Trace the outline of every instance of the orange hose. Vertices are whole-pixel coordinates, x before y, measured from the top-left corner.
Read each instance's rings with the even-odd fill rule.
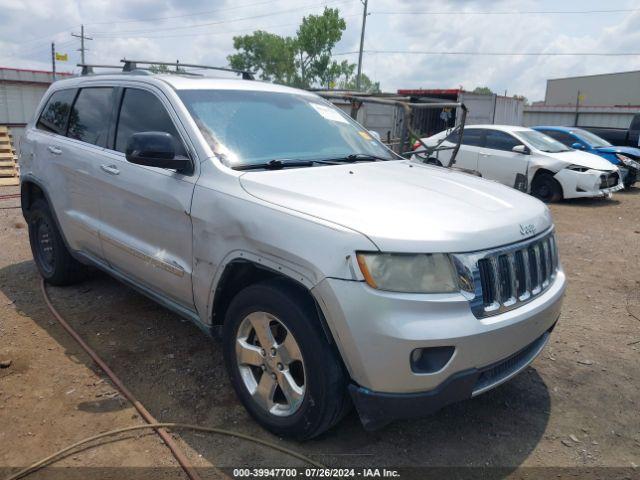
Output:
[[[120,391],[124,397],[128,399],[146,422],[150,424],[159,423],[135,397],[115,374],[97,354],[63,318],[57,311],[51,302],[47,292],[44,278],[41,281],[41,288],[46,304],[53,315],[62,326],[87,353],[92,359],[106,374]],[[165,428],[157,428],[155,430],[167,446],[188,477],[192,480],[201,480],[201,478],[190,464],[189,460],[173,440]]]

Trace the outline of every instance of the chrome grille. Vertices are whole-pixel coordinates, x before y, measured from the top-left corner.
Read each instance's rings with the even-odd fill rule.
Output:
[[[456,256],[460,264],[466,266],[467,276],[473,278],[474,297],[470,301],[473,312],[478,318],[498,314],[516,308],[544,292],[553,282],[559,267],[556,241],[552,230],[532,239],[509,246],[484,252]]]

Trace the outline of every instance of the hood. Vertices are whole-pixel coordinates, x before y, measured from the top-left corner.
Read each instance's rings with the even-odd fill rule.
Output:
[[[630,156],[630,158],[635,159],[640,158],[640,149],[631,147],[619,146],[611,146],[609,147],[602,147],[594,149],[596,152],[609,153],[613,154],[618,153],[624,154]]]
[[[538,234],[553,225],[546,206],[535,198],[497,183],[462,173],[409,161],[392,161],[290,169],[274,171],[247,172],[240,176],[241,185],[251,195],[267,202],[349,228],[365,235],[383,252],[466,252],[500,246],[522,240],[531,235],[520,233],[532,227]]]
[[[574,150],[571,151],[554,153],[540,152],[541,155],[564,163],[564,165],[557,165],[561,168],[564,168],[572,164],[581,166],[592,169],[607,171],[612,171],[617,168],[605,159],[595,154]]]

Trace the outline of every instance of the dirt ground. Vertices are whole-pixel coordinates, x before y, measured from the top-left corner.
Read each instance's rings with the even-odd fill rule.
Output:
[[[433,416],[418,420],[397,422],[380,431],[365,433],[354,413],[321,438],[301,444],[275,438],[254,424],[236,399],[224,372],[220,347],[192,325],[107,276],[100,274],[76,287],[48,288],[54,304],[159,421],[186,422],[231,429],[284,445],[330,466],[449,467],[500,467],[501,476],[525,477],[528,467],[581,467],[601,472],[614,472],[599,467],[625,467],[624,478],[640,478],[640,211],[640,188],[618,194],[611,200],[573,201],[551,206],[557,228],[561,259],[569,279],[562,316],[548,346],[532,366],[512,381],[477,398],[447,407]],[[0,468],[22,467],[77,440],[110,429],[143,423],[127,400],[122,399],[84,352],[51,317],[40,292],[39,278],[30,253],[25,223],[18,209],[7,209],[18,201],[0,201],[0,360],[11,360],[11,366],[0,369]],[[205,478],[224,477],[218,468],[245,466],[303,466],[302,462],[242,440],[180,431],[178,442],[196,466],[214,466]],[[171,467],[177,465],[169,451],[153,433],[135,433],[74,454],[56,465],[70,467]],[[167,469],[161,478],[186,478],[179,469]],[[135,477],[159,478],[158,471],[138,470]],[[2,188],[0,195],[18,191],[13,188]],[[33,477],[46,478],[47,470]]]

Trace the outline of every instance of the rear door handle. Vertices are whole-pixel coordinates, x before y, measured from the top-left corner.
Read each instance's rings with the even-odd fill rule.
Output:
[[[120,172],[116,165],[109,165],[103,164],[99,167],[104,171],[112,175],[118,175]]]
[[[58,147],[56,146],[50,145],[47,147],[49,152],[55,155],[60,155],[62,154],[62,150]]]

